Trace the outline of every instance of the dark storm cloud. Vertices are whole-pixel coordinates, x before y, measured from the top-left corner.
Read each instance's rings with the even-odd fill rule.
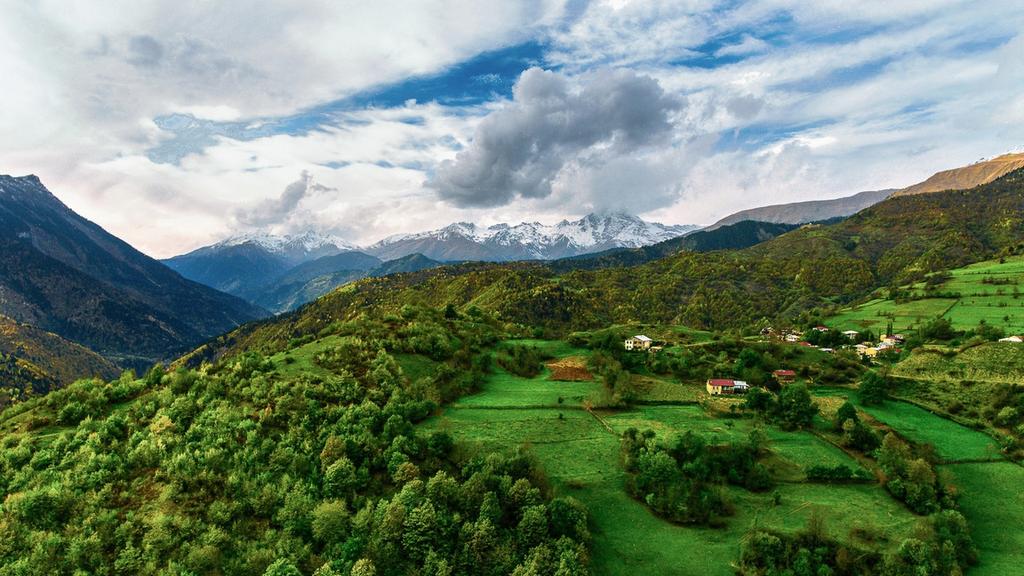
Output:
[[[669,116],[683,104],[677,99],[665,94],[655,79],[625,70],[605,70],[589,73],[572,82],[558,73],[532,68],[522,73],[514,88],[512,102],[482,120],[475,132],[472,142],[451,161],[444,161],[427,184],[442,198],[458,206],[500,206],[518,198],[542,198],[551,194],[553,180],[566,165],[589,153],[616,156],[668,141],[672,127]]]

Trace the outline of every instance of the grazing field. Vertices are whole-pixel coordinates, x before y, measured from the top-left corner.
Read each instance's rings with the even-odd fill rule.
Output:
[[[1024,276],[1024,256],[1007,257],[1001,264],[998,260],[987,261],[950,271],[950,278],[939,287],[935,298],[926,298],[898,302],[890,299],[876,299],[838,313],[830,322],[832,326],[843,329],[884,329],[890,320],[897,331],[908,331],[937,316],[948,318],[957,330],[966,330],[976,327],[982,320],[991,325],[1003,327],[1008,334],[1024,333],[1024,298],[1021,293]],[[924,284],[903,287],[918,299],[925,295]]]
[[[671,402],[694,403],[706,399],[707,393],[704,385],[696,383],[683,383],[664,378],[652,377],[634,376],[634,380],[643,393],[644,400],[654,402]]]
[[[892,367],[892,375],[908,378],[929,380],[931,382],[982,382],[1006,384],[1016,384],[1024,382],[1024,344],[994,342],[970,347],[961,351],[938,350],[931,348],[921,348],[914,351],[911,356]]]
[[[505,346],[513,345],[532,346],[536,347],[542,351],[546,355],[557,358],[562,358],[570,356],[586,356],[590,353],[584,349],[575,347],[564,341],[560,340],[520,339],[508,340],[501,344]]]
[[[1024,469],[1020,465],[1008,462],[964,464],[951,465],[944,468],[952,473],[961,492],[961,509],[970,524],[974,542],[979,549],[980,563],[967,573],[971,576],[1008,576],[1024,572],[1021,561],[1024,548],[1024,494],[1021,488],[1024,484]]]
[[[957,299],[929,298],[899,304],[890,300],[874,300],[851,309],[844,310],[830,320],[829,324],[837,329],[870,330],[877,332],[884,331],[889,321],[893,323],[894,330],[905,332],[933,318],[943,315],[957,304]]]
[[[553,382],[548,372],[527,380],[500,371],[491,375],[480,393],[465,398],[423,424],[424,428],[448,430],[465,446],[498,451],[525,446],[547,473],[557,494],[576,497],[587,505],[593,518],[592,572],[600,576],[623,576],[636,574],[731,575],[745,532],[755,525],[790,531],[801,530],[814,510],[824,519],[827,531],[844,541],[854,537],[850,528],[863,527],[878,535],[877,545],[885,547],[911,534],[918,519],[875,484],[827,485],[802,483],[804,469],[817,464],[859,466],[856,461],[837,448],[808,432],[789,433],[769,428],[764,429],[773,455],[766,463],[783,481],[772,492],[755,494],[733,487],[727,489],[737,511],[722,529],[676,526],[653,515],[643,504],[630,498],[624,488],[625,477],[619,458],[619,434],[627,428],[653,429],[666,440],[690,430],[714,442],[742,441],[756,425],[752,419],[712,417],[699,404],[641,405],[625,411],[600,410],[593,414],[581,408],[582,399],[601,397],[603,386],[596,382]],[[665,379],[652,378],[647,391],[661,397],[707,399],[701,386],[675,384]],[[544,345],[563,357],[580,354],[578,350],[557,343]],[[556,404],[560,394],[565,403]]]
[[[472,406],[507,407],[540,407],[579,406],[586,400],[597,403],[603,390],[600,385],[592,382],[578,382],[556,381],[549,379],[550,372],[546,370],[534,378],[524,378],[509,373],[496,367],[496,373],[490,377],[486,391],[462,397],[455,405],[457,407]]]
[[[862,410],[880,422],[892,428],[913,442],[933,445],[939,457],[948,461],[975,460],[994,460],[1001,459],[999,448],[995,441],[986,434],[963,426],[912,404],[900,401],[889,401],[881,406],[865,406],[860,404],[855,394],[847,390],[816,391],[816,393],[846,396]]]

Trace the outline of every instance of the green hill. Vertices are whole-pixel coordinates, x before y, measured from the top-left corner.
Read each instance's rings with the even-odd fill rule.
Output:
[[[521,574],[524,566],[564,566],[564,574],[587,574],[587,510],[572,498],[554,498],[544,477],[529,458],[514,451],[476,455],[457,451],[449,433],[415,428],[443,403],[477,389],[490,365],[489,349],[499,336],[499,327],[482,317],[448,318],[438,310],[407,309],[402,316],[368,318],[356,323],[340,324],[310,340],[290,342],[268,357],[247,353],[199,371],[152,372],[143,380],[82,381],[0,413],[0,486],[4,504],[0,512],[0,574],[319,574]]]
[[[892,197],[832,226],[808,226],[747,250],[752,255],[773,259],[797,257],[807,259],[836,258],[855,258],[868,264],[878,285],[898,284],[922,278],[925,273],[953,268],[993,257],[998,254],[1020,250],[1024,236],[1024,170],[1017,170],[989,183],[970,189]]]

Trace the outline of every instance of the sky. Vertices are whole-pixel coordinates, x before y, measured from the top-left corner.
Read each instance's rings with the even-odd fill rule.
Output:
[[[68,206],[154,257],[170,257],[236,234],[324,232],[364,246],[392,234],[428,230],[461,220],[480,224],[557,221],[596,212],[624,211],[667,224],[707,224],[743,208],[907,186],[941,170],[1024,148],[1024,3],[1015,1],[877,0],[690,0],[336,1],[189,2],[150,0],[100,3],[74,0],[0,0],[0,174],[36,174]]]

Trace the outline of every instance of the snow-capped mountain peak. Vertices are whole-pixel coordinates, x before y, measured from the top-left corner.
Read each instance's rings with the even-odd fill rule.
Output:
[[[282,253],[297,250],[308,252],[315,252],[325,249],[350,250],[355,248],[352,244],[337,236],[310,231],[301,234],[289,235],[278,235],[260,232],[235,235],[219,242],[214,246],[223,247],[237,246],[245,244],[254,244],[273,253]]]

